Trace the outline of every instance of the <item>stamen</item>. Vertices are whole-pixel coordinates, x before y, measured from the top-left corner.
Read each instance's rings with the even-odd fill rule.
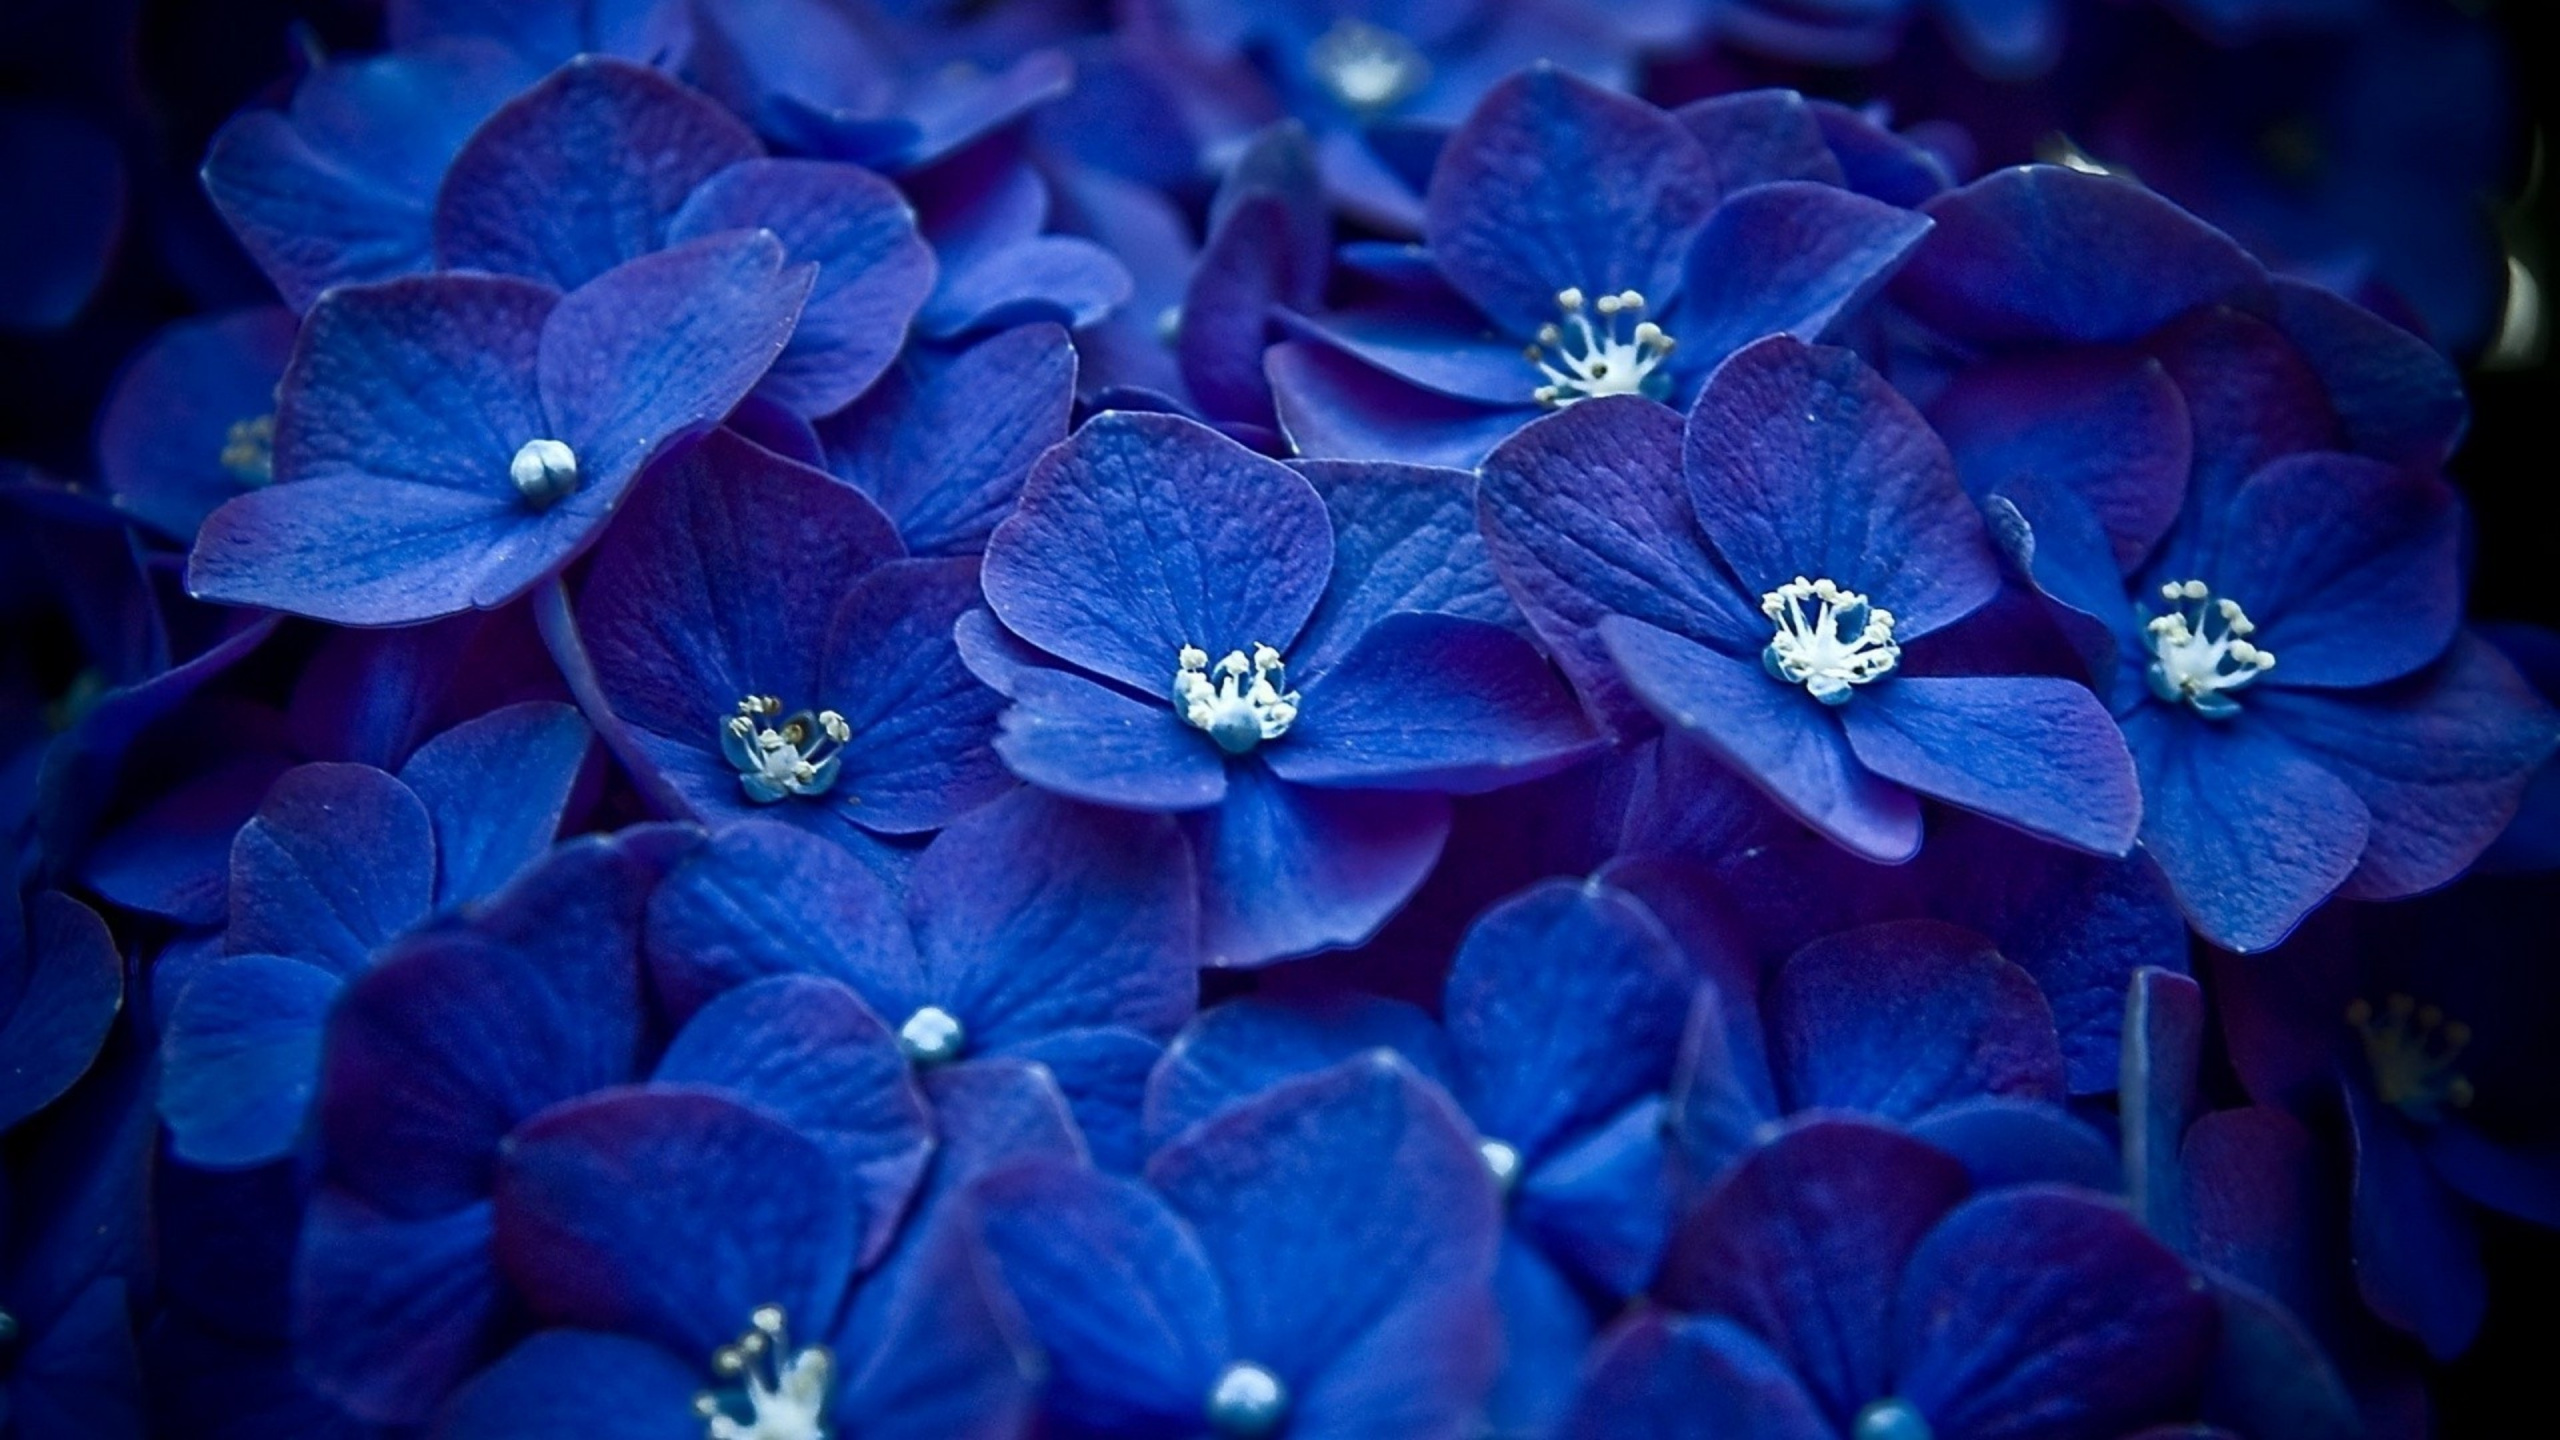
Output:
[[[272,413],[233,422],[228,428],[219,461],[224,470],[244,486],[263,487],[273,481],[273,445],[276,421]]]
[[[966,1048],[966,1031],[959,1019],[940,1007],[928,1005],[918,1009],[900,1027],[898,1039],[901,1050],[914,1065],[925,1067],[946,1063],[959,1057]]]
[[[1532,390],[1533,399],[1554,410],[1602,395],[1641,394],[1661,400],[1668,392],[1669,376],[1659,368],[1678,343],[1652,321],[1642,319],[1647,300],[1632,288],[1588,302],[1579,288],[1566,288],[1556,298],[1562,321],[1543,326],[1523,353],[1548,382]],[[1596,325],[1588,312],[1598,313]]]
[[[2466,1109],[2476,1096],[2472,1082],[2454,1067],[2473,1037],[2469,1025],[2448,1020],[2439,1006],[2419,1004],[2410,994],[2389,995],[2379,1018],[2370,1002],[2360,998],[2347,1006],[2346,1021],[2359,1033],[2379,1098],[2411,1119],[2429,1126],[2443,1121],[2448,1110]]]
[[[1480,1142],[1479,1151],[1498,1188],[1507,1194],[1518,1179],[1522,1164],[1522,1158],[1517,1148],[1504,1141],[1487,1139]]]
[[[832,1380],[833,1356],[823,1345],[792,1351],[783,1310],[776,1306],[763,1306],[752,1313],[750,1330],[713,1354],[713,1370],[724,1379],[741,1382],[725,1394],[703,1391],[694,1398],[695,1413],[705,1422],[707,1440],[828,1440],[823,1418]]]
[[[2146,673],[2155,696],[2169,703],[2183,702],[2210,719],[2228,719],[2242,708],[2226,693],[2246,687],[2276,663],[2275,655],[2249,641],[2255,628],[2238,602],[2216,598],[2203,580],[2191,580],[2163,583],[2158,593],[2175,609],[2146,621],[2146,639],[2154,658]]]
[[[721,728],[722,752],[738,771],[742,789],[753,803],[770,804],[789,796],[821,796],[833,786],[841,769],[841,749],[852,733],[846,721],[834,710],[798,711],[775,722],[782,706],[773,696],[747,696]]]
[[[1850,1440],[1933,1440],[1933,1432],[1925,1417],[1908,1401],[1896,1397],[1870,1402],[1859,1411],[1853,1423]]]
[[[569,445],[554,439],[536,439],[525,442],[511,460],[509,474],[512,482],[528,506],[537,510],[544,509],[575,491],[581,482],[577,458]]]
[[[1311,43],[1307,55],[1308,69],[1342,106],[1365,116],[1385,111],[1420,91],[1428,83],[1432,68],[1417,47],[1397,33],[1346,16]]]
[[[1283,737],[1298,716],[1299,694],[1287,689],[1286,667],[1278,650],[1256,643],[1249,658],[1242,650],[1230,652],[1212,667],[1206,651],[1186,644],[1179,652],[1172,691],[1178,713],[1190,725],[1207,733],[1228,755],[1246,755],[1262,743]]]
[[[1254,1440],[1274,1433],[1287,1413],[1288,1399],[1286,1388],[1273,1372],[1251,1361],[1228,1364],[1215,1383],[1205,1405],[1205,1417],[1215,1433],[1238,1440]]]
[[[1815,581],[1801,576],[1762,597],[1761,610],[1777,627],[1762,656],[1765,670],[1780,681],[1803,685],[1816,701],[1835,706],[1848,702],[1855,688],[1891,674],[1898,664],[1899,648],[1893,639],[1895,619],[1890,611],[1871,605],[1865,595],[1845,589],[1826,577]],[[1809,618],[1805,606],[1808,600],[1816,605]]]

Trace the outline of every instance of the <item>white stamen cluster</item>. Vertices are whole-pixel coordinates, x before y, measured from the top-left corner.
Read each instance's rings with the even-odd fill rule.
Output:
[[[927,1005],[919,1008],[901,1025],[897,1037],[901,1051],[914,1066],[925,1067],[942,1064],[958,1058],[967,1046],[966,1028],[957,1017],[938,1006]]]
[[[536,510],[544,509],[577,490],[581,482],[578,460],[570,446],[556,439],[540,438],[526,441],[512,458],[509,468],[510,480],[526,504]]]
[[[764,1306],[752,1313],[750,1329],[712,1357],[715,1374],[742,1387],[726,1398],[706,1390],[694,1402],[696,1413],[705,1421],[707,1440],[828,1440],[822,1419],[833,1375],[833,1359],[826,1347],[814,1346],[791,1352],[783,1312],[780,1307]],[[736,1413],[742,1400],[745,1415]]]
[[[1533,399],[1550,408],[1561,409],[1585,399],[1608,395],[1643,394],[1659,398],[1667,391],[1668,377],[1657,372],[1677,344],[1657,323],[1642,318],[1647,302],[1640,292],[1630,289],[1589,300],[1579,288],[1567,288],[1556,295],[1561,321],[1544,325],[1524,354],[1546,380],[1532,391]]]
[[[1418,49],[1400,34],[1347,16],[1338,21],[1311,44],[1307,54],[1308,70],[1344,108],[1366,116],[1383,112],[1418,92],[1429,82],[1430,65]]]
[[[848,723],[834,710],[800,711],[780,719],[781,705],[774,696],[747,696],[739,702],[736,712],[724,723],[721,740],[724,755],[738,771],[742,789],[756,803],[769,804],[790,796],[816,796],[832,787],[841,768],[840,748],[851,738]]]
[[[1289,1400],[1287,1389],[1275,1374],[1259,1364],[1241,1361],[1229,1364],[1219,1375],[1203,1409],[1213,1433],[1231,1440],[1256,1440],[1274,1433],[1286,1416]]]
[[[1893,638],[1895,619],[1890,611],[1871,605],[1867,597],[1825,578],[1814,580],[1801,576],[1762,597],[1761,610],[1775,625],[1775,633],[1763,653],[1764,668],[1776,679],[1804,686],[1814,699],[1829,706],[1847,703],[1855,687],[1877,681],[1897,668],[1900,651]]]
[[[2165,702],[2186,704],[2207,718],[2224,719],[2238,714],[2240,707],[2227,693],[2247,686],[2276,664],[2276,656],[2248,639],[2256,629],[2238,602],[2214,598],[2209,587],[2199,579],[2164,583],[2158,593],[2176,609],[2146,621],[2146,638],[2153,657],[2146,674],[2154,694]]]
[[[1206,651],[1188,644],[1180,650],[1172,690],[1177,712],[1190,725],[1208,734],[1227,754],[1241,755],[1286,734],[1298,715],[1298,693],[1287,690],[1286,666],[1277,650],[1257,643],[1249,656],[1243,651],[1231,651],[1213,666]]]

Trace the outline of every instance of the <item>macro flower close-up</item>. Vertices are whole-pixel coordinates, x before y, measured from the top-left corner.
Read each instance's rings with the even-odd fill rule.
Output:
[[[2515,0],[18,0],[0,7],[0,1172],[0,1440],[2522,1440],[2539,1434],[2560,1266],[2560,554],[2541,503],[2560,388],[2559,11]]]

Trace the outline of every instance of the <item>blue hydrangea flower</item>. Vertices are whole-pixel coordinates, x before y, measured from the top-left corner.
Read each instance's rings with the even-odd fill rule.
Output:
[[[1203,1123],[1149,1159],[1142,1182],[1042,1161],[992,1172],[968,1191],[981,1236],[1050,1363],[1044,1408],[1056,1424],[1080,1433],[1360,1436],[1458,1437],[1499,1354],[1491,1289],[1499,1229],[1494,1186],[1464,1124],[1443,1096],[1388,1053],[1375,1052],[1282,1086]]]
[[[1420,1074],[1443,1085],[1476,1130],[1478,1151],[1506,1198],[1507,1222],[1495,1285],[1505,1332],[1505,1365],[1488,1402],[1490,1421],[1504,1433],[1536,1433],[1553,1424],[1572,1391],[1595,1326],[1589,1294],[1623,1301],[1649,1282],[1671,1220],[1663,1094],[1671,1080],[1686,1008],[1700,972],[1666,928],[1628,895],[1598,882],[1552,880],[1492,907],[1467,931],[1441,999],[1442,1024],[1399,1002],[1333,993],[1295,1001],[1247,997],[1212,1008],[1179,1037],[1149,1082],[1145,1124],[1155,1145],[1170,1143],[1211,1117],[1308,1071],[1381,1047],[1393,1049]]]
[[[753,822],[727,828],[673,873],[651,903],[647,951],[659,996],[678,1020],[730,987],[766,974],[817,974],[852,987],[892,1030],[920,1070],[1005,1057],[1041,1064],[1054,1076],[1098,1157],[1121,1166],[1136,1163],[1138,1094],[1163,1042],[1191,1015],[1195,1003],[1196,889],[1188,854],[1171,820],[1087,808],[1022,789],[953,823],[914,859],[900,896],[842,849],[783,826]]]
[[[1643,395],[1686,406],[1700,378],[1736,349],[1771,333],[1820,339],[1885,282],[1929,227],[1921,216],[1782,169],[1764,173],[1770,150],[1726,143],[1714,109],[1704,125],[1541,68],[1498,85],[1443,149],[1432,177],[1422,256],[1377,301],[1292,323],[1304,338],[1271,360],[1282,423],[1302,454],[1472,465],[1495,443],[1537,415],[1606,396]],[[1799,115],[1814,148],[1827,156],[1809,118]]]
[[[1667,1309],[1638,1313],[1604,1337],[1566,1436],[1748,1435],[1814,1440],[2032,1433],[2099,1440],[2189,1416],[2214,1345],[2214,1305],[2188,1267],[2107,1198],[2063,1187],[2031,1186],[1976,1191],[1958,1162],[1923,1143],[1855,1119],[1816,1119],[1790,1130],[1738,1166],[1681,1225],[1654,1291]]]
[[[1625,731],[1651,713],[1672,730],[1715,751],[1783,807],[1850,850],[1887,864],[1910,858],[1921,841],[1920,795],[1929,795],[2080,850],[2119,855],[2130,847],[2141,807],[2131,766],[2098,699],[2073,681],[2034,675],[1969,672],[1960,631],[1933,645],[1930,637],[1990,603],[2001,586],[1996,553],[1941,444],[1917,413],[1854,355],[1773,336],[1721,366],[1687,420],[1631,396],[1588,401],[1530,427],[1495,453],[1484,470],[1483,522],[1505,580],[1594,710]],[[1902,673],[1904,648],[1944,657],[1923,673]]]
[[[1102,320],[1132,296],[1133,276],[1111,250],[1080,234],[1059,233],[1055,187],[1019,146],[993,142],[901,179],[938,265],[936,284],[915,322],[920,335],[942,343],[1042,320],[1080,329]]]
[[[814,160],[769,159],[750,131],[706,96],[648,69],[605,58],[575,60],[496,111],[454,158],[436,202],[434,247],[441,268],[523,275],[569,291],[651,251],[726,230],[764,228],[779,237],[791,261],[816,264],[815,278],[789,343],[756,387],[758,395],[806,416],[831,414],[864,392],[898,354],[911,321],[934,285],[934,263],[903,197],[887,182],[858,166]]]
[[[177,1156],[191,1164],[241,1168],[286,1155],[302,1137],[328,1013],[348,980],[367,969],[378,952],[430,917],[494,893],[545,850],[560,824],[591,739],[588,727],[568,705],[535,703],[511,707],[451,729],[419,749],[395,775],[366,765],[337,763],[302,766],[281,776],[231,846],[229,919],[220,954],[181,965],[165,954],[153,980],[166,1003],[159,1104]]]
[[[10,1059],[0,1070],[0,1133],[39,1112],[69,1090],[94,1061],[124,1000],[124,961],[113,936],[93,911],[65,895],[46,890],[22,901],[13,882],[11,895],[0,901],[0,1041]]]
[[[1557,770],[1593,748],[1589,731],[1544,663],[1519,635],[1477,616],[1500,599],[1476,576],[1448,587],[1441,556],[1363,526],[1346,532],[1381,551],[1344,550],[1325,495],[1298,473],[1178,417],[1112,413],[1094,420],[1033,468],[1019,508],[989,539],[983,589],[1002,630],[963,644],[977,673],[1010,699],[996,749],[1030,783],[1094,803],[1183,815],[1201,883],[1204,954],[1212,964],[1250,964],[1365,939],[1418,885],[1449,830],[1448,795],[1496,788]],[[1330,483],[1342,509],[1358,516],[1395,485],[1464,483],[1398,467],[1343,469]],[[1407,593],[1434,582],[1448,596],[1408,603]]]
[[[758,381],[784,347],[812,281],[814,266],[788,266],[780,243],[767,233],[721,233],[622,264],[566,295],[533,281],[477,274],[421,276],[332,292],[311,314],[285,379],[275,438],[275,485],[231,499],[204,523],[189,569],[189,586],[201,598],[280,609],[344,624],[404,624],[501,604],[551,576],[592,542],[644,464],[670,442],[715,424]]]

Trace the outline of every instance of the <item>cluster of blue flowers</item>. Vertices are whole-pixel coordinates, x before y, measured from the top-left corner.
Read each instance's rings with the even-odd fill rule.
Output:
[[[2395,170],[2388,112],[2324,152],[2321,186],[2262,184],[2197,67],[2247,56],[2352,112],[2374,47],[2456,74],[2491,43],[2426,0],[1139,0],[1106,17],[1045,0],[387,0],[378,51],[309,54],[211,139],[202,187],[273,298],[171,322],[127,360],[96,422],[94,480],[14,471],[0,489],[0,836],[0,1436],[514,1440],[1430,1440],[2418,1440],[2432,1372],[2483,1325],[2482,1211],[2560,1227],[2559,635],[2466,624],[2467,512],[2443,473],[2469,418],[2459,370],[2498,298],[2465,158]],[[83,211],[92,175],[5,256],[9,324],[76,316],[122,221]],[[81,144],[9,112],[0,161],[60,174]],[[1846,67],[1903,105],[1853,108],[1773,83]],[[2503,134],[2493,85],[2436,126]]]

